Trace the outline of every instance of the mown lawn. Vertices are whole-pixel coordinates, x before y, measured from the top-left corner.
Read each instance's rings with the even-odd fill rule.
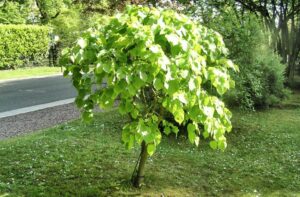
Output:
[[[13,79],[26,78],[40,76],[45,76],[49,75],[58,74],[62,73],[60,67],[32,67],[28,68],[21,68],[14,70],[0,70],[0,81],[3,80]]]
[[[120,131],[123,124],[127,119],[118,115],[115,110],[98,114],[95,121],[89,126],[79,121],[65,124],[30,135],[0,141],[0,195],[5,194],[9,196],[144,196],[300,196],[300,108],[288,108],[286,109],[273,109],[250,113],[235,110],[233,122],[235,128],[232,133],[228,134],[228,147],[225,152],[211,150],[204,140],[198,148],[194,147],[182,136],[177,140],[165,138],[154,156],[147,161],[146,178],[146,185],[140,190],[135,189],[130,186],[129,180],[139,153],[139,148],[129,151],[125,150],[120,140]]]

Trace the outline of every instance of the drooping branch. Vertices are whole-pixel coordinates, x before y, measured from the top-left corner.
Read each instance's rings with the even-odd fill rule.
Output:
[[[60,10],[58,11],[57,11],[55,15],[50,18],[53,19],[57,18],[60,14]]]

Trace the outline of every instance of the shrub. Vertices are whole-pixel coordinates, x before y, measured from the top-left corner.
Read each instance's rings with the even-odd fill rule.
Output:
[[[0,25],[0,60],[0,69],[8,69],[20,67],[23,67],[32,63],[36,64],[39,63],[47,57],[49,46],[49,28],[45,26],[25,25]]]
[[[179,128],[164,116],[165,111],[171,114],[174,121],[181,126],[187,128],[188,138],[192,144],[198,145],[200,135],[212,138],[210,145],[213,149],[225,149],[226,145],[225,133],[231,130],[230,113],[220,98],[233,84],[228,70],[237,70],[236,66],[226,58],[227,50],[220,34],[204,27],[185,16],[170,10],[158,10],[153,8],[128,6],[125,12],[112,17],[104,17],[99,28],[91,29],[80,38],[75,46],[68,50],[64,50],[64,55],[60,62],[66,66],[65,75],[71,75],[73,84],[79,92],[75,101],[78,107],[83,108],[83,118],[91,119],[94,106],[99,106],[105,109],[113,106],[116,99],[120,99],[119,112],[130,116],[132,121],[125,125],[122,132],[122,139],[127,148],[132,148],[136,142],[142,147],[138,170],[133,182],[138,187],[144,174],[143,169],[147,156],[154,153],[161,140],[163,134],[179,133]],[[102,86],[103,81],[107,82],[107,86]]]
[[[274,52],[274,48],[269,44],[270,34],[266,31],[261,22],[258,18],[250,13],[245,12],[242,20],[236,16],[233,10],[227,7],[226,12],[222,12],[217,15],[213,15],[210,20],[207,14],[205,20],[207,26],[220,32],[224,36],[224,40],[230,52],[230,57],[235,63],[239,65],[240,71],[238,75],[233,74],[233,77],[236,83],[236,88],[228,93],[226,96],[226,100],[229,104],[248,109],[252,109],[271,106],[281,101],[285,96],[287,92],[284,87],[285,78],[284,77],[284,73],[286,65],[282,64],[279,56]]]
[[[249,53],[250,64],[248,64],[242,61],[236,61],[242,63],[241,74],[234,77],[237,82],[235,92],[235,98],[231,97],[231,102],[238,103],[245,108],[251,109],[271,106],[280,102],[286,95],[286,91],[284,87],[285,77],[284,79],[285,65],[281,64],[279,56],[272,51],[273,50],[265,46],[261,46],[253,51],[251,57]]]
[[[242,108],[253,109],[257,108],[268,107],[278,103],[286,96],[286,91],[284,87],[285,78],[284,75],[286,65],[282,64],[279,56],[274,51],[268,42],[270,34],[266,32],[259,21],[255,17],[251,17],[251,20],[247,20],[242,26],[226,30],[230,30],[227,33],[228,36],[225,42],[230,43],[229,48],[231,53],[230,57],[238,64],[240,65],[240,71],[239,75],[232,75],[236,82],[236,87],[233,93],[234,97],[228,95],[227,100],[232,103],[237,104]]]

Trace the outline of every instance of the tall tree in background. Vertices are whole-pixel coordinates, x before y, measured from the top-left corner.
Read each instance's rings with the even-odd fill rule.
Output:
[[[235,10],[235,14],[241,19],[241,21],[245,20],[244,14],[250,11],[263,20],[266,27],[272,34],[271,45],[278,53],[282,58],[282,62],[287,65],[286,74],[289,84],[293,83],[295,73],[300,54],[300,0],[196,0],[194,1],[200,10],[203,9],[207,15],[207,9],[211,11],[211,15],[215,15],[217,13],[224,12],[224,8],[226,5],[231,7]],[[201,18],[205,23],[206,18],[205,16]],[[300,65],[298,65],[298,66],[300,70]]]
[[[52,19],[56,18],[61,12],[62,8],[66,5],[70,5],[71,0],[0,0],[0,18],[4,18],[8,21],[7,23],[21,24],[22,23],[39,23],[46,24]],[[1,17],[1,12],[3,13],[3,17]],[[19,16],[17,21],[16,16]],[[21,17],[22,20],[18,19]]]
[[[262,17],[266,25],[270,30],[273,34],[273,43],[275,48],[278,52],[282,58],[282,60],[287,66],[286,74],[288,78],[288,82],[292,84],[296,68],[297,59],[299,58],[300,48],[300,0],[235,0],[235,5],[237,9],[241,10],[246,9]]]
[[[19,3],[19,1],[12,1],[0,0],[0,23],[5,24],[22,24],[26,23],[26,18],[28,15],[29,7],[27,3],[25,2]]]
[[[40,19],[42,24],[45,24],[49,22],[49,20],[56,18],[61,12],[61,9],[63,5],[63,0],[35,0],[36,5],[38,8],[40,15]]]

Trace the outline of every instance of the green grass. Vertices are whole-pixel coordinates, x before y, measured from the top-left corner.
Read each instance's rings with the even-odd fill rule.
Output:
[[[127,120],[113,111],[98,114],[94,122],[89,125],[76,121],[32,134],[11,139],[0,141],[0,194],[6,194],[10,196],[145,196],[282,196],[300,196],[300,108],[274,109],[250,113],[245,113],[241,111],[234,111],[233,123],[235,128],[232,133],[228,134],[228,147],[225,152],[215,151],[210,149],[207,142],[203,140],[198,148],[192,146],[182,135],[178,140],[165,138],[155,154],[147,161],[146,170],[146,184],[140,191],[131,187],[129,181],[139,151],[138,147],[130,151],[125,150],[120,140],[121,127]]]
[[[14,70],[0,70],[0,81],[3,80],[13,79],[26,78],[40,76],[44,76],[61,73],[61,68],[59,67],[33,67],[31,68],[22,68]]]

